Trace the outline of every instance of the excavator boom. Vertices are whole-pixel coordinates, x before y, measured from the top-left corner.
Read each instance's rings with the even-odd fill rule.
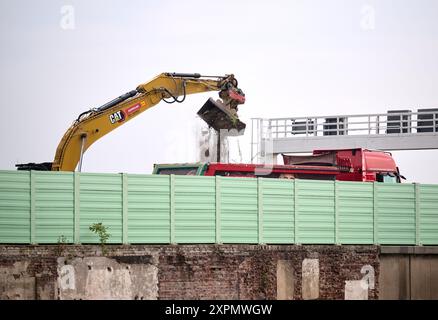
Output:
[[[141,113],[162,101],[169,103],[180,103],[185,100],[186,95],[211,91],[219,91],[219,96],[223,99],[217,101],[209,100],[197,114],[216,130],[227,129],[238,129],[242,135],[245,125],[237,117],[237,105],[244,103],[245,97],[233,75],[229,75],[213,77],[209,76],[202,76],[196,73],[192,74],[182,73],[162,73],[150,81],[139,85],[136,89],[126,93],[100,107],[83,112],[74,122],[64,135],[57,148],[54,160],[51,166],[51,171],[74,171],[79,163],[80,171],[83,154],[92,144],[107,134],[133,119]],[[31,164],[17,165],[19,170],[25,170],[50,167],[48,162],[41,168],[41,164]]]

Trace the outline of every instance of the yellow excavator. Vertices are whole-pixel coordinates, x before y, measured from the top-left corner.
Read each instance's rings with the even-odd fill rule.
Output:
[[[198,73],[162,73],[150,81],[140,85],[134,90],[128,92],[105,104],[100,107],[91,109],[80,114],[64,135],[57,148],[53,162],[19,164],[15,165],[20,170],[75,171],[76,167],[81,171],[83,154],[92,144],[105,135],[129,121],[133,119],[141,113],[162,101],[169,103],[181,103],[185,100],[186,95],[211,91],[219,91],[220,99],[215,100],[210,97],[197,114],[211,127],[218,131],[223,129],[232,130],[238,134],[243,134],[246,125],[240,121],[237,114],[238,105],[245,103],[245,95],[239,87],[234,75],[214,76],[203,76]]]

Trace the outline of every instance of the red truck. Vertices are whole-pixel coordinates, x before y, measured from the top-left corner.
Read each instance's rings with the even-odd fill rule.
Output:
[[[297,156],[283,155],[284,165],[241,164],[227,163],[197,163],[175,164],[155,164],[153,174],[197,175],[206,176],[257,177],[293,179],[295,178],[302,179],[326,180],[382,182],[389,183],[400,183],[402,177],[390,152],[376,151],[358,148],[356,149],[332,150],[316,150],[310,155],[304,155]]]

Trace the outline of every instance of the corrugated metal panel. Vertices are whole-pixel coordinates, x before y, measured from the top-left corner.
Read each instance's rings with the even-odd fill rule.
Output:
[[[215,177],[180,176],[175,176],[175,243],[215,243]]]
[[[438,185],[420,185],[420,202],[419,206],[420,210],[420,224],[419,228],[420,234],[420,243],[422,244],[429,245],[438,244]]]
[[[61,172],[57,173],[53,172],[34,172],[35,180],[35,214],[36,220],[35,225],[36,237],[35,239],[37,243],[57,243],[61,236],[65,237],[67,242],[73,242],[74,208],[73,177],[72,173]]]
[[[297,222],[298,226],[297,243],[308,243],[327,244],[334,243],[335,239],[334,192],[334,182],[328,181],[294,180],[297,185],[297,196],[298,202],[297,207]]]
[[[263,211],[263,243],[282,244],[294,243],[294,184],[293,180],[283,180],[263,179],[263,193],[262,197]]]
[[[415,224],[415,190],[414,185],[408,184],[397,184],[390,185],[380,184],[376,184],[377,190],[377,208],[378,242],[381,244],[415,244],[415,233],[416,229]]]
[[[372,244],[374,240],[374,229],[373,225],[374,221],[373,214],[373,207],[374,203],[373,198],[373,183],[349,182],[338,181],[337,183],[338,231],[338,242],[345,244]]]
[[[223,243],[258,243],[258,218],[257,179],[235,178],[221,178],[221,227],[221,238]]]
[[[88,229],[91,224],[102,222],[108,229],[110,236],[108,243],[122,243],[122,179],[121,175],[115,174],[105,174],[81,173],[80,178],[80,238],[82,243],[95,243],[99,242],[99,237]]]
[[[391,184],[320,181],[229,178],[106,174],[42,172],[0,171],[0,243],[56,243],[62,234],[70,242],[74,240],[83,243],[97,243],[100,239],[88,229],[91,224],[101,222],[110,229],[110,243],[128,242],[133,243],[212,243],[216,241],[226,243],[322,243],[369,244],[374,242],[382,244],[415,244],[438,245],[438,185],[429,185]],[[75,230],[75,221],[80,228]],[[122,238],[124,227],[127,231]]]
[[[170,243],[170,206],[169,177],[162,175],[138,175],[128,174],[128,239],[130,243]]]
[[[5,243],[30,243],[30,172],[0,171],[0,242]]]

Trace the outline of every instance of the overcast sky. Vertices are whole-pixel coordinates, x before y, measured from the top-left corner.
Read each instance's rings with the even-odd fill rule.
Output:
[[[52,161],[60,138],[80,112],[102,104],[163,72],[198,72],[204,74],[235,74],[247,97],[247,103],[240,108],[242,120],[249,124],[252,117],[285,117],[334,114],[383,113],[390,109],[438,108],[438,0],[401,1],[310,0],[302,1],[110,1],[0,0],[0,62],[1,150],[0,169],[13,169],[16,163]],[[154,163],[196,162],[196,132],[202,124],[195,113],[208,97],[216,94],[207,93],[188,97],[184,104],[160,104],[105,137],[90,148],[85,155],[83,171],[150,173]],[[393,153],[401,170],[411,181],[438,183],[437,151],[404,151]],[[249,161],[249,135],[241,139],[243,161]],[[371,11],[374,17],[372,25],[363,25],[364,16]],[[66,13],[74,12],[74,22],[66,21]]]

